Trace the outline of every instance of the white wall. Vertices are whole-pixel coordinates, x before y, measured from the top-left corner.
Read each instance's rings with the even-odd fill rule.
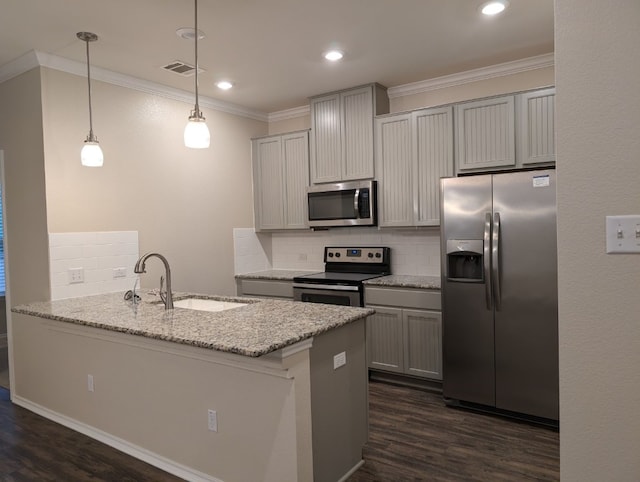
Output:
[[[391,269],[394,274],[440,276],[440,264],[439,231],[435,229],[413,230],[380,230],[376,228],[361,227],[333,229],[326,231],[309,231],[279,232],[271,234],[255,233],[251,230],[242,230],[242,236],[235,236],[235,261],[237,274],[259,271],[266,269],[278,269],[324,271],[323,255],[325,246],[387,246],[391,248]]]
[[[139,231],[140,252],[155,251],[166,256],[171,265],[174,290],[234,295],[233,228],[253,226],[251,155],[250,138],[265,134],[268,126],[264,122],[206,109],[204,113],[211,132],[211,149],[195,150],[184,147],[182,134],[192,105],[167,98],[97,81],[92,83],[94,130],[99,139],[105,155],[104,168],[87,168],[80,165],[79,152],[88,131],[86,78],[43,67],[42,74],[43,120],[46,180],[47,216],[50,232]],[[140,276],[144,288],[157,287],[164,267],[156,259],[147,264],[148,274]]]
[[[52,233],[49,234],[49,248],[51,295],[52,300],[85,296],[119,291],[123,293],[133,288],[138,275],[133,272],[133,268],[139,256],[138,245],[138,233],[134,231],[121,232]],[[83,282],[76,282],[70,280],[69,269],[83,269]],[[115,277],[114,272],[116,268],[124,271],[124,276]]]
[[[560,387],[560,435],[561,479],[566,482],[605,481],[639,481],[640,474],[640,255],[605,255],[605,215],[640,214],[640,82],[640,2],[633,0],[602,2],[591,0],[555,0],[558,203]]]

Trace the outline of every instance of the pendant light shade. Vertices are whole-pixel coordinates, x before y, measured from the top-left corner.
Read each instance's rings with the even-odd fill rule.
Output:
[[[89,42],[97,41],[98,37],[96,34],[89,32],[78,32],[77,37],[81,40],[85,41],[86,45],[87,71],[89,110],[89,119],[90,129],[81,152],[81,162],[83,166],[92,167],[100,167],[103,165],[104,157],[97,138],[93,132],[92,123],[91,87],[90,67],[89,46]]]
[[[103,164],[104,158],[102,150],[97,140],[93,141],[85,140],[84,145],[81,151],[81,162],[83,166],[90,167],[101,167]]]
[[[208,148],[210,145],[210,133],[204,118],[200,112],[200,117],[197,117],[192,114],[189,119],[184,131],[184,142],[186,147],[193,148]]]
[[[198,89],[198,39],[199,35],[198,24],[198,0],[194,0],[195,6],[195,23],[194,27],[195,55],[195,104],[194,108],[191,112],[189,119],[184,131],[184,142],[186,147],[193,148],[208,148],[210,145],[210,133],[206,123],[205,118],[199,108]]]

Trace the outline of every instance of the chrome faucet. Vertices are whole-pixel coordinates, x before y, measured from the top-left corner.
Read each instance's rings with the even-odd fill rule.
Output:
[[[165,269],[165,276],[161,277],[160,282],[160,296],[165,305],[165,309],[169,310],[174,308],[173,303],[173,299],[171,287],[171,273],[168,261],[165,257],[158,253],[146,253],[139,258],[134,268],[134,273],[146,273],[145,266],[146,260],[150,257],[157,257],[163,262]],[[166,276],[166,291],[163,295],[163,287]]]

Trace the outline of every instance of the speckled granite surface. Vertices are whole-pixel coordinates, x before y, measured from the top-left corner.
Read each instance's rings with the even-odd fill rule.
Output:
[[[364,282],[365,286],[394,287],[400,287],[424,289],[430,289],[439,290],[441,287],[441,278],[433,276],[394,275],[387,276],[371,279]]]
[[[174,300],[190,297],[249,303],[245,306],[219,312],[209,312],[178,308],[166,311],[156,295],[142,294],[142,301],[135,305],[128,301],[124,301],[122,292],[47,302],[39,302],[13,307],[13,312],[168,341],[254,357],[260,356],[362,318],[373,313],[373,309],[277,300],[261,300],[250,298],[175,294]]]
[[[254,279],[277,280],[287,280],[292,281],[294,277],[318,272],[323,270],[310,271],[298,270],[290,270],[277,269],[273,270],[269,270],[257,272],[240,274],[235,275],[235,279]]]

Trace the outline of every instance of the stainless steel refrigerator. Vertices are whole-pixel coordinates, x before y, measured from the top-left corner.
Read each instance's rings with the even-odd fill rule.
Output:
[[[441,179],[442,306],[443,312],[443,395],[449,403],[485,407],[558,421],[558,384],[557,270],[556,229],[556,193],[555,170],[543,170]]]

